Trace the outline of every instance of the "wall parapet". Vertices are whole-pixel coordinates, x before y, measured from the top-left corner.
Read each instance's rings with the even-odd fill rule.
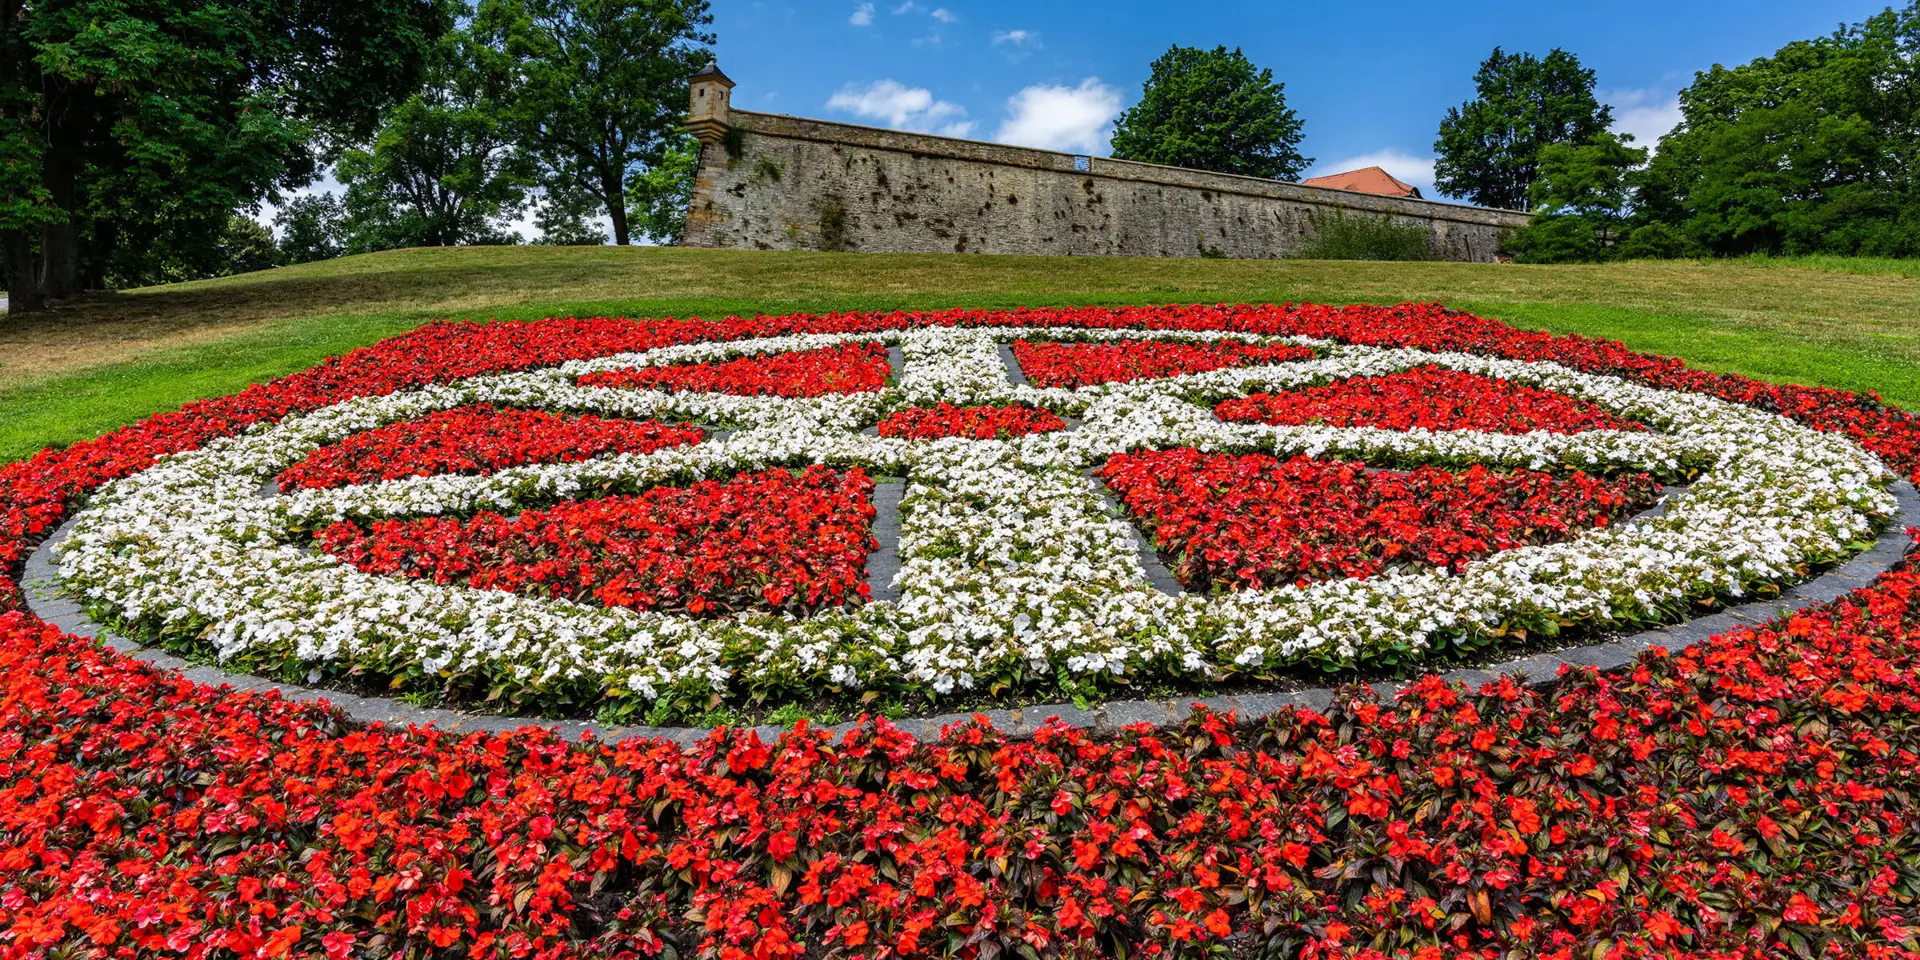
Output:
[[[744,133],[972,161],[1087,176],[1120,179],[1393,214],[1404,214],[1513,228],[1525,226],[1532,216],[1525,212],[1422,199],[1388,197],[1263,178],[1070,153],[800,117],[735,109],[731,111],[732,125]],[[1084,158],[1090,169],[1079,169],[1074,164]]]
[[[1377,217],[1426,228],[1435,252],[1446,260],[1493,261],[1507,233],[1529,223],[1529,214],[1411,198],[1388,197],[1278,181],[729,108],[726,97],[732,83],[714,68],[694,79],[702,152],[684,241],[688,246],[757,249],[1243,258],[1276,258],[1296,255],[1331,216]]]

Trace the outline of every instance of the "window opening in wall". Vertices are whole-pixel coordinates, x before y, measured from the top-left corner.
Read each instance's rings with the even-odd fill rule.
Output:
[[[1091,160],[1090,156],[1074,156],[1074,170],[1077,172],[1090,172]]]

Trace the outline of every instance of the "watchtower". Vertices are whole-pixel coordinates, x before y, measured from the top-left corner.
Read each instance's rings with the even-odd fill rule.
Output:
[[[710,60],[708,64],[690,77],[690,107],[687,128],[702,144],[721,143],[730,126],[729,110],[731,89],[736,85],[718,67],[716,61]]]

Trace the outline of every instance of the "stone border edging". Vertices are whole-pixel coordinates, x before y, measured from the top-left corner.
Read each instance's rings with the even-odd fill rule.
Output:
[[[450,733],[505,732],[539,726],[571,739],[588,734],[606,743],[636,737],[666,739],[687,748],[710,735],[710,728],[627,726],[510,717],[414,707],[398,701],[309,688],[201,666],[119,636],[94,624],[77,601],[59,593],[54,550],[69,534],[75,518],[71,516],[31,553],[20,580],[32,614],[70,634],[96,639],[119,654],[179,673],[194,682],[246,691],[277,690],[284,699],[302,702],[328,701],[353,722],[435,726]],[[1651,647],[1678,649],[1741,626],[1761,624],[1786,611],[1833,600],[1864,587],[1899,563],[1909,550],[1908,527],[1920,527],[1920,491],[1903,478],[1890,488],[1896,498],[1896,512],[1870,549],[1816,579],[1786,590],[1777,599],[1746,604],[1676,625],[1651,629],[1613,640],[1439,674],[1443,679],[1473,686],[1517,673],[1530,685],[1554,680],[1562,664],[1608,671],[1625,666]],[[1052,718],[1105,735],[1140,722],[1169,727],[1185,721],[1195,703],[1223,713],[1233,711],[1241,722],[1255,721],[1293,706],[1323,711],[1332,703],[1332,687],[1294,691],[1151,701],[1113,701],[1086,710],[1067,703],[949,714],[898,721],[896,725],[926,742],[938,739],[942,727],[982,715],[1010,739],[1026,739]],[[768,725],[753,728],[765,742],[773,742],[787,727]],[[1385,699],[1406,686],[1400,681],[1371,685]],[[820,728],[838,736],[859,726],[855,721]]]

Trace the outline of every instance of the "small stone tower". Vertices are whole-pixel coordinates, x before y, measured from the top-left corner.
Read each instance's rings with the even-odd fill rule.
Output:
[[[718,143],[723,139],[730,126],[729,115],[730,91],[736,84],[718,68],[716,61],[710,60],[708,64],[690,77],[690,106],[687,129],[704,144]]]

